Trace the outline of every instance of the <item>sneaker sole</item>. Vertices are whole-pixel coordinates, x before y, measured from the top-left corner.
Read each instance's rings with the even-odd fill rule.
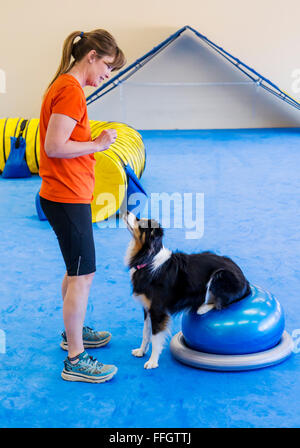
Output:
[[[108,381],[113,378],[113,376],[117,373],[118,369],[116,368],[114,371],[109,374],[102,377],[91,377],[87,375],[77,373],[73,373],[67,372],[64,368],[61,374],[61,376],[64,380],[74,382],[81,382],[98,383],[102,383]]]
[[[84,348],[98,348],[104,346],[111,340],[111,336],[109,336],[109,337],[103,340],[96,343],[97,342],[88,341],[84,341]],[[66,351],[68,350],[68,343],[64,341],[62,341],[60,345],[61,348]]]

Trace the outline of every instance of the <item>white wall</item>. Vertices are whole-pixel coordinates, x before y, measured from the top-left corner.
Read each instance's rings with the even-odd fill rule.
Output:
[[[78,30],[88,31],[97,28],[105,28],[114,35],[127,56],[128,63],[132,62],[184,25],[190,25],[267,77],[293,96],[300,100],[300,87],[295,91],[295,74],[300,68],[300,33],[299,28],[300,6],[299,0],[287,0],[283,3],[276,0],[254,0],[250,2],[242,2],[238,0],[187,0],[183,2],[179,0],[116,0],[109,2],[102,0],[89,0],[85,3],[80,0],[15,0],[11,2],[3,0],[1,4],[0,25],[0,69],[5,72],[6,86],[5,93],[0,93],[0,117],[38,117],[44,90],[57,69],[61,55],[62,44],[65,38],[71,31]],[[148,114],[145,103],[143,113]],[[293,126],[293,120],[288,120],[288,124]],[[102,119],[108,118],[104,112]]]

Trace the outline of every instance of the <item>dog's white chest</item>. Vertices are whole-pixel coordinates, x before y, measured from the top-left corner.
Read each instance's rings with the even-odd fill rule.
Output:
[[[154,271],[158,269],[171,257],[172,253],[170,250],[164,247],[162,247],[162,248],[155,256],[152,263],[152,270]]]
[[[131,268],[129,271],[131,281],[132,279],[132,278],[135,272],[136,272],[136,268]]]

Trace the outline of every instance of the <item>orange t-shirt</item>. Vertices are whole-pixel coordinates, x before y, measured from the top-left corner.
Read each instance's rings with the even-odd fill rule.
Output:
[[[93,197],[93,193],[95,180],[94,167],[96,162],[93,154],[85,155],[69,159],[65,158],[49,158],[45,152],[44,145],[48,123],[52,113],[57,113],[66,115],[77,121],[69,140],[86,142],[91,140],[91,133],[87,110],[85,95],[79,82],[71,74],[63,74],[58,77],[47,92],[41,107],[40,118],[40,162],[39,173],[42,178],[42,183],[40,193],[41,197],[55,202],[72,203],[91,203]]]

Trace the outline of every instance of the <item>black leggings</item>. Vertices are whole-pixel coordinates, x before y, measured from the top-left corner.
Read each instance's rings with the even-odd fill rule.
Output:
[[[54,202],[40,197],[41,206],[45,214],[57,237],[59,244],[66,266],[68,276],[76,276],[89,274],[96,271],[95,252],[92,224],[91,205],[87,204]]]

